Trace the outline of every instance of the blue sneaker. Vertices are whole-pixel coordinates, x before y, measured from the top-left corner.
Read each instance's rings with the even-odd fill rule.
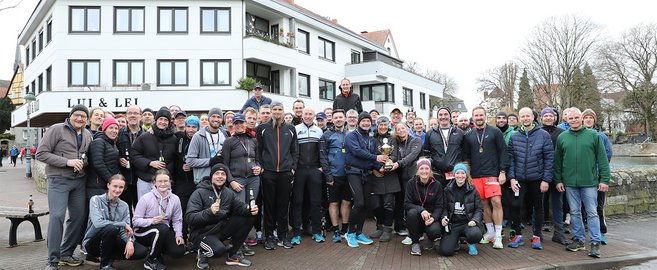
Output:
[[[296,235],[291,238],[291,243],[294,245],[300,245],[301,237],[300,235]]]
[[[516,248],[520,246],[524,245],[524,241],[522,235],[516,235],[511,242],[508,243],[507,246],[512,248]]]
[[[542,250],[543,249],[542,244],[540,239],[541,238],[537,236],[533,236],[531,247],[534,249]]]
[[[505,219],[503,221],[502,227],[503,225],[503,228],[506,228],[508,224],[508,221],[509,220]]]
[[[468,248],[468,251],[469,255],[474,256],[478,255],[478,251],[475,244],[467,244]]]
[[[358,242],[356,238],[356,234],[354,233],[347,233],[346,236],[347,243],[349,247],[353,247],[354,248],[359,247],[359,246]]]
[[[607,240],[605,236],[605,234],[601,234],[601,239],[600,241],[601,245],[607,245]]]
[[[313,234],[312,238],[318,243],[325,242],[325,240],[324,236],[321,235],[323,234]]]
[[[341,242],[342,240],[342,235],[340,231],[339,230],[335,230],[334,235],[333,233],[332,241],[335,243]]]
[[[373,243],[373,241],[365,236],[363,233],[359,233],[356,237],[357,242],[360,244],[369,245]]]

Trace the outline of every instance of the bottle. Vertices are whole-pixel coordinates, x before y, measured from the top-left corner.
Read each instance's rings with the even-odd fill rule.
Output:
[[[444,229],[445,233],[449,233],[450,231],[450,229],[449,220],[447,216],[445,216],[442,218],[448,222],[448,223],[445,227],[444,225]]]
[[[165,162],[165,160],[161,149],[159,152],[159,155],[160,153],[159,160],[161,162]]]
[[[517,197],[519,197],[519,193],[520,187],[519,183],[516,183],[517,191],[514,192],[514,196]]]
[[[249,191],[249,208],[252,209],[256,207],[256,201],[254,196],[253,189],[250,188]]]
[[[125,151],[125,157],[128,162],[126,166],[126,169],[130,169],[130,163],[129,152],[127,148]]]
[[[28,202],[28,213],[32,214],[33,213],[34,213],[33,207],[34,203],[32,195],[29,195]]]

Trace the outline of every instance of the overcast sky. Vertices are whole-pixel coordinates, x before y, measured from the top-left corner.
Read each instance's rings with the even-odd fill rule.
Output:
[[[622,1],[559,0],[543,1],[501,0],[461,1],[422,1],[416,0],[394,1],[359,0],[295,0],[296,3],[317,13],[338,20],[338,23],[356,32],[391,29],[401,59],[416,61],[423,68],[435,69],[448,74],[455,78],[459,88],[458,96],[466,101],[469,108],[479,102],[478,98],[474,98],[477,79],[487,70],[518,58],[520,49],[533,28],[549,17],[575,14],[590,19],[603,27],[609,36],[616,37],[621,31],[640,23],[657,23],[657,1],[626,0]],[[0,44],[0,79],[11,79],[15,49],[15,40],[39,0],[24,0],[18,8],[0,12],[0,35],[4,39]],[[20,0],[1,0],[0,8]]]

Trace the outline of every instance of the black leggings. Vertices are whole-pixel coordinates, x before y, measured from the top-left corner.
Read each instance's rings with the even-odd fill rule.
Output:
[[[536,236],[542,237],[542,227],[544,215],[543,212],[543,194],[540,190],[541,181],[529,181],[525,182],[518,182],[520,185],[519,197],[513,197],[511,200],[511,209],[512,213],[511,218],[511,228],[516,231],[516,235],[522,235],[520,225],[522,217],[523,204],[528,196],[532,203],[528,205],[529,209],[533,209],[533,219],[532,223],[533,235]]]
[[[348,174],[347,179],[349,185],[352,192],[353,199],[353,203],[349,218],[349,233],[362,233],[365,219],[365,204],[364,181],[364,177],[360,175]]]
[[[321,205],[322,195],[322,173],[316,168],[302,168],[297,171],[295,177],[292,189],[292,201],[290,205],[290,222],[296,235],[300,235],[302,223],[306,225],[305,218],[302,218],[302,206],[304,203],[304,195],[306,195],[310,204],[309,205],[309,214],[311,221],[311,225],[313,234],[317,234],[321,233],[322,223],[321,225],[322,215]]]
[[[440,220],[436,217],[434,217],[434,221],[430,226],[426,226],[421,216],[421,212],[415,209],[411,209],[406,212],[406,224],[408,228],[409,235],[413,243],[419,243],[419,239],[422,233],[426,233],[428,238],[432,241],[436,239],[440,235],[441,231],[441,227]]]
[[[228,255],[231,256],[237,253],[246,239],[255,219],[253,216],[232,216],[221,228],[218,233],[204,236],[201,239],[199,245],[201,252],[205,257],[212,257],[221,255],[227,250],[223,242],[230,237],[232,241],[233,245],[228,251]]]
[[[399,176],[400,187],[402,191],[395,193],[394,218],[394,229],[398,232],[402,230],[406,229],[406,221],[405,219],[406,215],[404,207],[405,193],[406,184],[408,179],[403,179]]]
[[[464,223],[451,224],[451,229],[449,233],[444,233],[441,239],[439,248],[440,252],[443,256],[452,256],[455,252],[459,244],[459,239],[462,235],[465,237],[468,244],[475,244],[479,242],[482,237],[482,233],[479,227],[475,226],[471,227],[467,225],[467,222],[462,222]]]
[[[126,242],[120,238],[120,234],[122,227],[111,225],[107,225],[93,236],[86,244],[86,251],[94,257],[101,257],[101,267],[109,264],[111,260],[116,260],[125,259],[124,251],[126,246]],[[128,260],[136,260],[146,258],[148,251],[144,246],[136,242],[134,243],[134,253]]]
[[[286,235],[288,230],[288,210],[290,199],[292,180],[293,177],[291,172],[276,172],[265,170],[261,177],[263,194],[263,201],[265,224],[265,235],[270,238],[273,234],[273,230],[277,230],[279,239],[283,239]]]
[[[185,250],[185,245],[177,245],[175,237],[175,232],[168,226],[164,224],[156,224],[148,227],[138,229],[135,233],[136,238],[139,243],[143,245],[151,248],[149,256],[152,257],[160,257],[163,253],[171,257],[176,258],[183,257]]]
[[[393,219],[395,206],[395,193],[390,193],[388,194],[372,195],[370,199],[371,201],[371,208],[373,209],[376,220],[377,225],[381,225],[385,226],[392,227],[393,223]]]

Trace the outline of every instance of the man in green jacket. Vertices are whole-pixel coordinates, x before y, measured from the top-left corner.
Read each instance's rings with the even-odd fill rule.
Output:
[[[554,179],[557,184],[557,190],[561,192],[565,191],[571,211],[571,223],[575,241],[565,248],[570,251],[584,250],[585,235],[581,212],[582,203],[588,216],[588,224],[590,239],[590,250],[588,255],[600,259],[600,244],[601,238],[599,217],[596,211],[598,191],[607,192],[610,179],[610,169],[603,142],[597,132],[583,127],[582,122],[582,112],[576,108],[570,108],[567,118],[570,129],[560,134],[555,145],[554,166]]]

